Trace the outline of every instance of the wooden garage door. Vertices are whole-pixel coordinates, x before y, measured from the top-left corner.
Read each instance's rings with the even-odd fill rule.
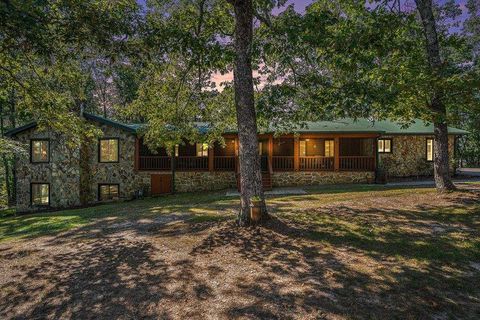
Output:
[[[171,188],[172,176],[168,174],[152,174],[151,177],[151,194],[154,195],[158,195],[171,193]]]

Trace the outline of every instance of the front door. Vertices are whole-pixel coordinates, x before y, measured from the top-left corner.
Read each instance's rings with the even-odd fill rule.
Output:
[[[171,193],[172,174],[152,174],[151,177],[151,194],[155,196],[156,195],[168,194]]]

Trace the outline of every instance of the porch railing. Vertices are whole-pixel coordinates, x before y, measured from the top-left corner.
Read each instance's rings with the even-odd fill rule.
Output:
[[[199,171],[208,170],[208,157],[185,156],[175,157],[175,164],[176,170],[183,171]],[[171,157],[165,156],[139,156],[139,170],[171,170]]]
[[[305,171],[330,171],[334,169],[334,157],[312,156],[307,156],[303,157],[300,157],[300,170]]]
[[[375,156],[339,156],[339,170],[344,171],[375,171]],[[299,157],[299,169],[303,171],[333,171],[335,160],[333,157],[309,156],[309,157]],[[185,156],[175,157],[176,170],[183,171],[204,171],[209,170],[208,157]],[[167,156],[139,156],[139,170],[171,170],[171,158]],[[273,171],[294,171],[294,156],[273,156],[271,164]],[[214,170],[219,171],[235,171],[237,163],[235,156],[214,156]],[[269,167],[268,157],[261,157],[262,170],[267,171]]]
[[[375,171],[375,157],[371,156],[341,156],[339,159],[339,169],[343,171]]]
[[[272,159],[272,165],[273,171],[290,171],[294,169],[294,156],[273,156]]]
[[[194,171],[199,171],[208,170],[208,157],[185,156],[184,156],[178,156],[180,157],[176,157],[176,161],[175,165],[177,170]]]
[[[171,157],[165,156],[140,156],[139,159],[139,169],[142,170],[171,170]]]
[[[234,156],[215,156],[214,159],[214,169],[218,171],[235,171],[236,161],[236,157]]]

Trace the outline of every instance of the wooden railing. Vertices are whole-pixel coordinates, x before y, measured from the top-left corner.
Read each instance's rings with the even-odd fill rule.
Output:
[[[290,171],[294,169],[294,156],[273,156],[272,159],[272,165],[273,171]]]
[[[330,171],[334,169],[334,157],[312,156],[307,156],[303,157],[300,157],[300,170],[305,171],[320,171],[325,170]]]
[[[201,171],[208,170],[208,157],[185,156],[184,156],[178,156],[180,157],[176,157],[176,161],[175,165],[177,170],[182,171],[182,170],[187,171]]]
[[[341,156],[339,159],[339,169],[343,171],[375,171],[375,157],[371,156]]]
[[[142,170],[171,170],[171,157],[165,156],[140,156],[139,159],[139,169]]]
[[[201,171],[208,170],[208,157],[185,156],[175,157],[175,164],[176,170],[183,171]],[[139,156],[139,170],[171,170],[171,157],[165,156]]]
[[[214,159],[214,170],[221,171],[235,171],[236,161],[236,157],[234,156],[215,156]]]
[[[342,171],[375,171],[375,156],[341,156],[339,159],[339,169]],[[303,171],[333,171],[335,161],[333,157],[311,156],[299,158],[299,169]],[[175,157],[175,166],[177,171],[204,171],[208,170],[208,157],[185,156]],[[268,163],[268,157],[262,157],[261,160],[262,171],[294,171],[294,156],[272,156],[272,163]],[[171,170],[171,158],[167,156],[139,156],[139,170]],[[219,171],[235,171],[238,164],[235,156],[214,156],[214,170]]]

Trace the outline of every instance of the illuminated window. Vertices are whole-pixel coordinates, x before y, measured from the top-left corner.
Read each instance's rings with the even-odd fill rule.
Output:
[[[259,155],[261,156],[263,153],[263,144],[264,143],[260,142],[258,144]]]
[[[116,138],[109,138],[107,139],[100,139],[99,142],[99,162],[103,162],[107,163],[112,162],[118,162],[119,158],[119,140]]]
[[[392,139],[378,139],[378,152],[381,153],[391,153],[392,151]]]
[[[300,140],[299,143],[300,153],[300,157],[305,157],[306,155],[306,140]]]
[[[197,143],[196,146],[196,151],[197,157],[207,157],[208,155],[208,144],[204,143]]]
[[[434,155],[434,139],[429,138],[427,139],[426,140],[426,160],[429,161],[433,161]]]
[[[100,201],[113,200],[118,200],[119,198],[119,185],[117,184],[100,184],[99,187],[99,199]]]
[[[325,140],[325,157],[334,157],[334,140]]]
[[[48,206],[50,202],[49,201],[50,194],[49,185],[48,183],[32,183],[31,186],[31,201],[32,205],[44,206]]]
[[[31,140],[31,162],[36,163],[45,163],[49,162],[49,140]]]

